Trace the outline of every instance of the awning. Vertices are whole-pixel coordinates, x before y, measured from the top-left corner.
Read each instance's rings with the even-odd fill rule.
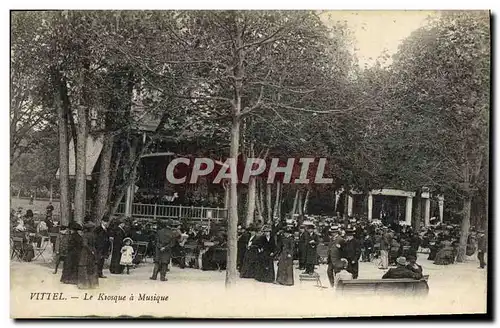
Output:
[[[94,137],[90,136],[87,138],[86,159],[86,172],[87,180],[91,180],[93,170],[97,162],[103,147],[103,137]],[[70,178],[74,177],[76,169],[75,158],[75,154],[74,143],[72,139],[69,144],[69,174]],[[59,173],[60,175],[59,168],[56,173],[56,178],[59,179]]]

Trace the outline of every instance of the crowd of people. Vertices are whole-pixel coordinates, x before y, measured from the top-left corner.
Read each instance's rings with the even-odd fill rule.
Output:
[[[238,225],[237,268],[241,278],[289,286],[294,285],[294,262],[304,275],[314,275],[317,266],[322,263],[327,264],[327,274],[331,287],[335,286],[338,279],[357,279],[359,275],[359,262],[376,262],[380,269],[387,270],[381,278],[399,278],[422,279],[422,267],[416,262],[418,250],[428,250],[428,259],[439,265],[448,265],[454,263],[458,253],[459,228],[451,225],[440,225],[421,228],[418,232],[409,226],[397,224],[384,225],[378,220],[369,221],[363,218],[311,217],[296,217],[265,225],[260,219],[246,227]],[[166,281],[170,264],[183,268],[190,267],[203,270],[226,270],[226,255],[227,231],[225,226],[213,222],[208,226],[193,224],[187,220],[134,220],[130,218],[105,217],[97,224],[88,216],[82,224],[71,222],[68,226],[60,225],[52,220],[53,207],[50,203],[44,219],[36,223],[31,209],[22,216],[22,209],[11,212],[11,234],[23,239],[21,259],[29,262],[34,256],[33,247],[39,246],[43,237],[49,238],[53,250],[56,275],[61,262],[63,263],[61,282],[76,285],[85,289],[98,287],[99,278],[104,279],[104,263],[109,258],[109,274],[127,274],[147,257],[154,258],[154,267],[150,279]],[[483,232],[472,228],[468,239],[467,256],[477,252],[481,268],[485,267],[486,238]],[[278,267],[275,273],[275,261]]]

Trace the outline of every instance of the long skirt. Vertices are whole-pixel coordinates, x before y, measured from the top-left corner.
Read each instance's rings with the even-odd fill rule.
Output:
[[[80,257],[80,251],[76,249],[69,249],[67,254],[63,263],[63,268],[60,282],[67,284],[78,284],[78,265]]]
[[[454,262],[454,253],[452,248],[444,248],[437,252],[435,259],[434,264],[439,265],[446,265],[453,264]]]
[[[246,251],[245,255],[240,272],[240,277],[243,278],[256,278],[258,259],[258,254],[257,249],[253,248],[250,248],[250,249]]]
[[[293,259],[285,256],[281,256],[279,260],[278,265],[276,281],[277,283],[282,285],[293,286],[294,284],[293,263]]]
[[[273,257],[270,256],[264,253],[259,256],[259,259],[257,267],[257,271],[255,279],[258,281],[263,282],[272,283],[275,281],[275,277],[274,262]]]
[[[86,265],[80,265],[78,269],[78,283],[77,285],[79,289],[91,289],[96,288],[99,286],[98,279],[97,267],[95,263],[89,263]]]
[[[113,248],[113,252],[111,258],[110,267],[109,269],[111,274],[121,274],[123,271],[124,267],[120,264],[121,256],[121,251],[120,253],[121,248]]]

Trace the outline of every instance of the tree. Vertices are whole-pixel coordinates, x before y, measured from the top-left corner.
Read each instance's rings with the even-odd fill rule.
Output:
[[[405,169],[403,177],[418,177],[427,186],[438,192],[443,191],[459,196],[463,203],[460,245],[458,260],[463,262],[470,222],[472,198],[485,183],[481,177],[487,165],[490,91],[490,30],[488,13],[480,12],[446,12],[427,26],[416,31],[403,43],[394,58],[392,78],[394,89],[396,121],[404,138],[399,139],[401,146],[400,159],[410,164],[401,166]]]

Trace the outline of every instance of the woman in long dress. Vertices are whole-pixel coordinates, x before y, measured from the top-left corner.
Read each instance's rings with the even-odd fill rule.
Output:
[[[79,264],[82,245],[82,238],[80,234],[82,227],[79,223],[73,222],[69,224],[70,234],[68,241],[68,249],[66,257],[63,263],[63,268],[61,278],[61,282],[67,284],[78,284],[78,268]]]
[[[284,233],[284,237],[281,242],[281,247],[279,260],[278,265],[276,281],[278,284],[290,286],[294,286],[293,265],[293,258],[295,245],[295,241],[291,233],[292,233],[290,229],[286,229]]]
[[[247,249],[243,261],[240,272],[240,278],[255,278],[258,260],[258,246],[256,243],[257,239],[256,234],[256,230],[252,226],[247,229],[250,234],[246,247]]]
[[[88,221],[84,223],[83,228],[82,244],[79,262],[78,271],[78,283],[77,285],[79,289],[92,289],[98,287],[99,283],[98,283],[97,260],[96,256],[95,239],[94,231],[95,225],[92,221]]]
[[[267,226],[262,227],[263,235],[259,238],[257,243],[259,252],[258,259],[257,271],[256,276],[256,280],[261,282],[272,283],[275,281],[274,258],[275,253],[276,249],[276,244],[273,236],[271,236],[271,228]]]

